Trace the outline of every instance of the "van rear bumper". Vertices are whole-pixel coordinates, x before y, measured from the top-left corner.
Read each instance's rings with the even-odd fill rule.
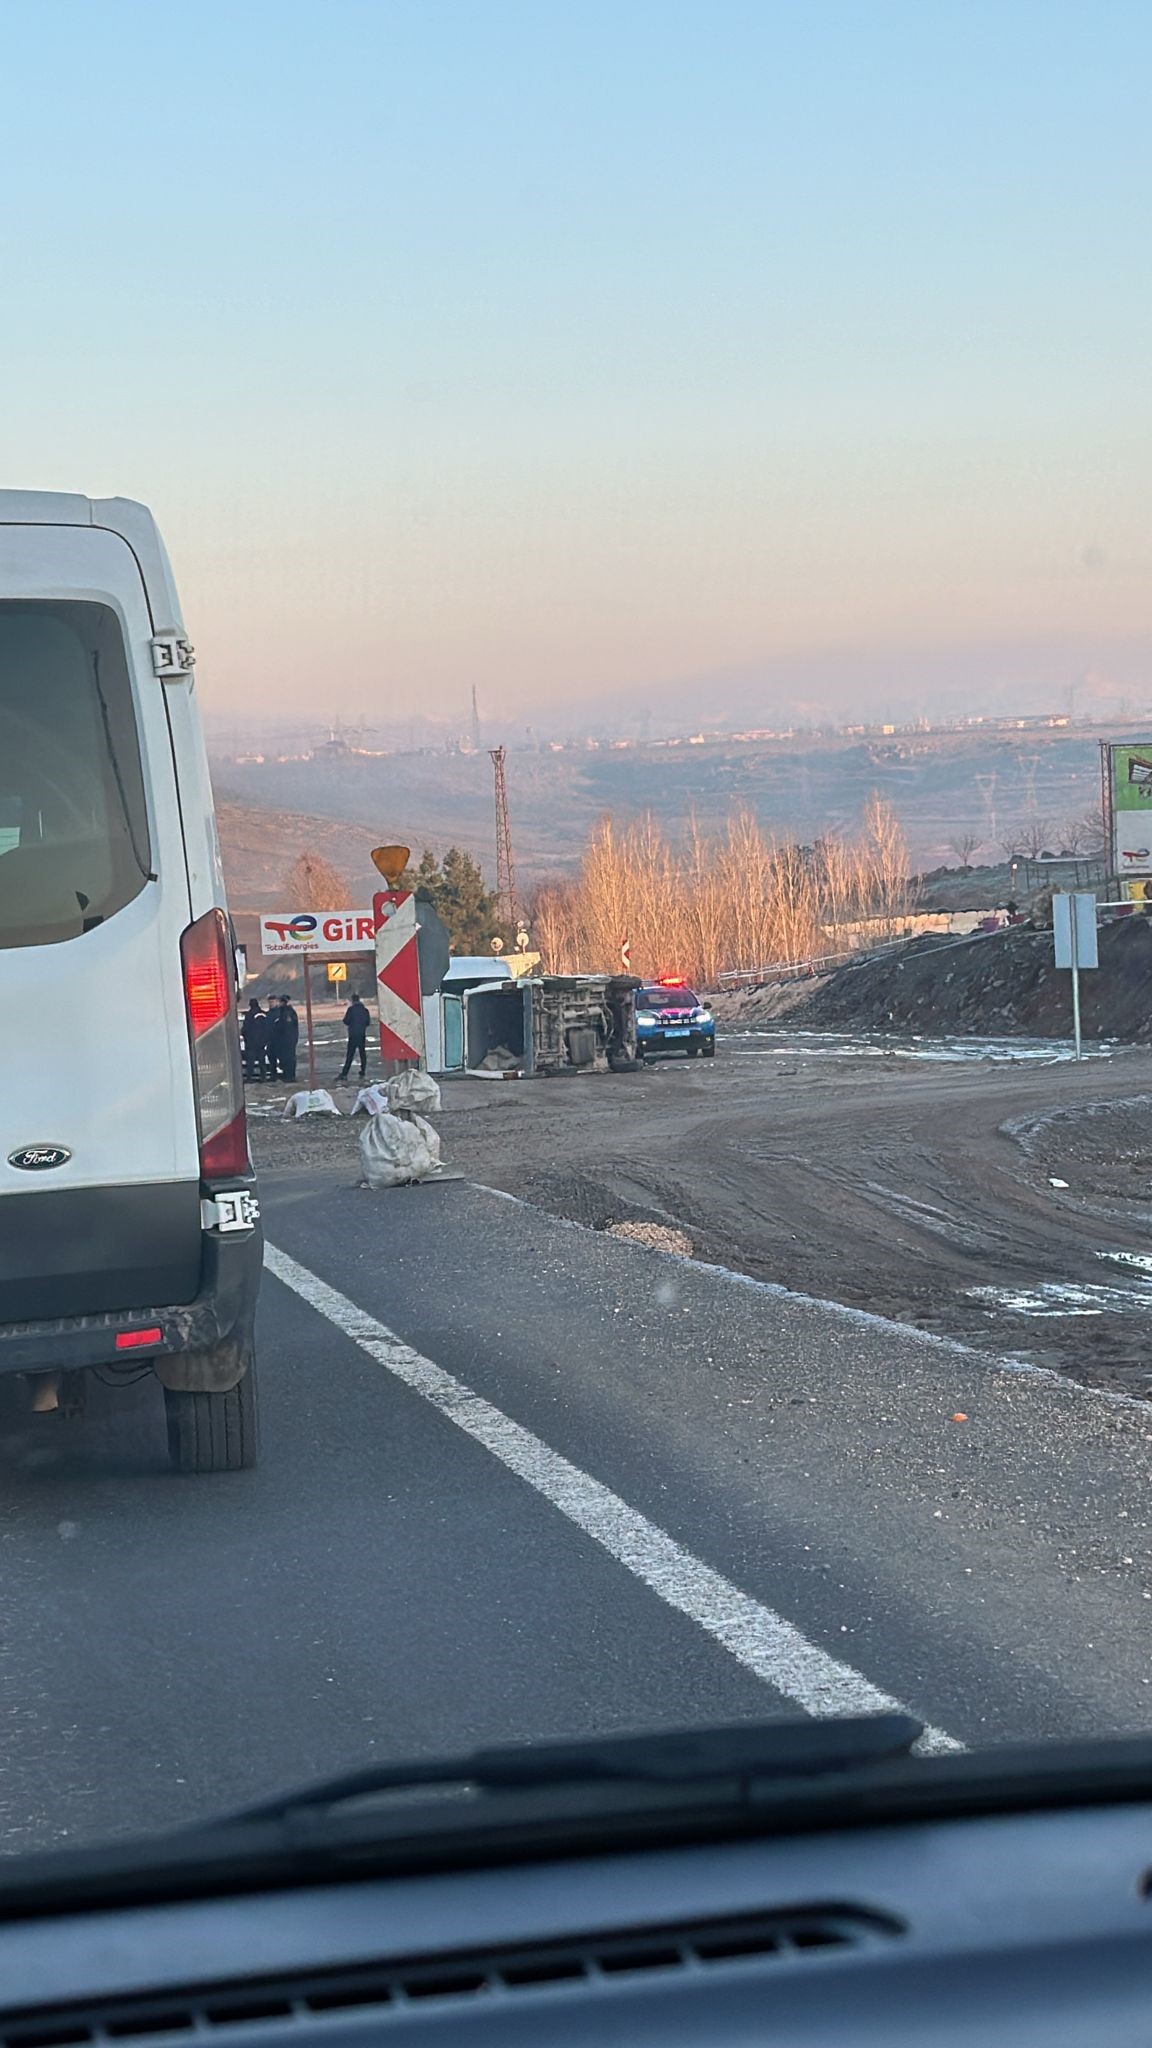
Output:
[[[141,1368],[175,1354],[206,1351],[247,1332],[252,1324],[262,1271],[263,1243],[259,1225],[247,1232],[224,1236],[203,1232],[200,1288],[191,1301],[175,1305],[165,1304],[44,1321],[0,1324],[0,1373],[59,1372],[103,1365]],[[162,1333],[161,1342],[144,1347],[117,1350],[117,1334],[158,1326]]]

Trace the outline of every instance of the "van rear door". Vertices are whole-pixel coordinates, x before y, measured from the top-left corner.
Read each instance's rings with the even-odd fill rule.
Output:
[[[137,560],[123,537],[84,525],[0,525],[0,1323],[173,1304],[194,1298],[200,1283],[199,1158],[180,948],[191,908],[164,689],[151,672],[151,618]]]

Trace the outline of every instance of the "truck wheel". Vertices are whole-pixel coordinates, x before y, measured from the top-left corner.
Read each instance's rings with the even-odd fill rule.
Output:
[[[258,1409],[255,1356],[250,1349],[247,1369],[238,1383],[226,1392],[212,1393],[164,1388],[169,1456],[173,1467],[182,1473],[197,1474],[253,1469],[258,1459]]]

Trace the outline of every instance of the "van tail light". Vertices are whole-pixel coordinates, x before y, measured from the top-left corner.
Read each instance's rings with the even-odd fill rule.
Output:
[[[227,922],[221,910],[214,908],[186,929],[181,942],[186,1007],[197,1104],[201,1178],[212,1181],[248,1174],[249,1162],[238,1027],[235,1014],[233,964]]]

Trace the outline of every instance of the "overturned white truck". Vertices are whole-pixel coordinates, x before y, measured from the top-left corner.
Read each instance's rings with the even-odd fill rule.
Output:
[[[434,1073],[460,1073],[544,1075],[566,1071],[628,1071],[637,1064],[635,1001],[638,978],[625,975],[550,975],[516,978],[505,961],[481,957],[453,959],[439,990],[423,1002],[428,1069]]]

